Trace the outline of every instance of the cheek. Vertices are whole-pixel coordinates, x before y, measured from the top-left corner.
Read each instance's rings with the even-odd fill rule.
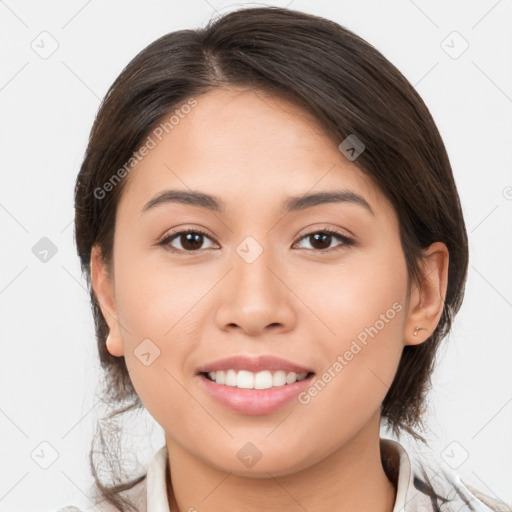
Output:
[[[124,321],[129,332],[139,338],[144,337],[153,338],[166,344],[178,332],[182,339],[197,323],[196,313],[194,309],[211,286],[215,284],[214,277],[206,271],[201,279],[197,279],[198,269],[192,265],[171,265],[162,257],[151,259],[147,254],[133,254],[130,258],[120,258],[116,263],[115,279],[116,285],[116,305],[120,321]],[[137,343],[141,341],[131,336],[126,336],[130,343]]]
[[[365,339],[375,336],[379,338],[379,346],[383,347],[395,342],[403,324],[404,305],[407,289],[407,272],[405,260],[401,251],[376,251],[358,252],[339,265],[319,267],[314,274],[304,272],[303,275],[311,275],[308,279],[296,282],[296,286],[302,286],[302,296],[307,297],[307,305],[316,316],[321,320],[328,331],[325,340],[335,340],[328,345],[337,349],[356,337],[364,343]]]
[[[322,320],[323,342],[319,348],[323,353],[326,364],[321,375],[317,375],[317,382],[303,398],[303,403],[312,408],[307,421],[314,422],[314,417],[323,415],[323,411],[329,410],[330,415],[346,423],[349,416],[354,425],[361,424],[377,409],[384,398],[394,378],[403,348],[403,331],[405,320],[405,301],[407,281],[406,266],[403,257],[390,255],[386,257],[369,255],[357,259],[357,263],[343,265],[315,275],[315,287],[311,286],[307,295],[309,308]]]
[[[172,409],[177,402],[171,398],[181,391],[177,381],[182,382],[183,367],[190,355],[197,347],[198,340],[202,338],[195,331],[201,324],[197,319],[195,307],[209,287],[194,277],[191,270],[171,271],[161,266],[151,265],[132,254],[131,258],[117,257],[115,272],[115,290],[118,319],[122,327],[125,360],[134,386],[139,396],[150,413],[155,415],[159,404],[166,403]]]

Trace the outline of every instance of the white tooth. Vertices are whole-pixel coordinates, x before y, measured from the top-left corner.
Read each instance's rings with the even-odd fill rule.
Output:
[[[272,381],[272,385],[275,387],[282,386],[286,384],[286,372],[284,371],[278,371],[273,374]]]
[[[254,377],[254,389],[266,389],[271,388],[273,384],[273,380],[272,375],[270,371],[261,371],[256,373]]]
[[[245,370],[238,371],[231,369],[226,371],[218,370],[207,374],[218,384],[222,384],[243,389],[267,389],[273,387],[278,387],[304,380],[308,374],[307,372],[297,374],[296,372],[287,372],[280,370],[273,373],[268,370],[255,373]]]
[[[236,387],[237,385],[237,372],[233,370],[229,369],[231,370],[227,370],[225,377],[225,385]]]
[[[244,370],[239,370],[237,376],[237,384],[236,384],[238,388],[249,389],[253,389],[254,385],[254,375],[252,372]]]
[[[296,383],[297,375],[295,372],[288,372],[286,376],[286,380],[287,384],[293,384],[295,381]]]

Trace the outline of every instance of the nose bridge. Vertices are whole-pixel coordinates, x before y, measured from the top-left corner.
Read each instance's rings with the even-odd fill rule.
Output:
[[[220,327],[236,324],[245,331],[255,334],[269,325],[278,324],[282,327],[289,324],[293,318],[292,308],[287,297],[288,289],[278,277],[280,273],[277,255],[268,242],[269,238],[264,234],[246,236],[236,247],[232,257],[232,268],[229,279],[226,280],[226,287],[221,294],[221,302],[217,318]],[[259,238],[266,240],[266,244],[260,243]]]
[[[273,254],[273,249],[269,243],[269,238],[260,234],[255,236],[251,235],[246,236],[236,248],[233,258],[235,288],[239,294],[249,294],[242,299],[247,302],[253,296],[255,302],[260,301],[260,295],[270,295],[275,298],[279,292],[276,288],[276,278],[269,268],[273,267],[276,260]],[[268,302],[268,296],[264,299]]]

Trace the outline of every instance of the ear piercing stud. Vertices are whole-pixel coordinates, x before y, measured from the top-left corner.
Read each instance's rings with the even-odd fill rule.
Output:
[[[414,331],[413,334],[415,337],[418,334],[419,330],[425,330],[427,329],[421,326],[417,326]]]

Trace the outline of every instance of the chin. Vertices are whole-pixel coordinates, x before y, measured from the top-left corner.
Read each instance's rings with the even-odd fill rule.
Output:
[[[306,469],[317,462],[317,458],[312,454],[308,457],[300,448],[292,448],[288,451],[278,453],[274,447],[270,447],[266,450],[257,451],[253,446],[247,445],[241,449],[237,448],[234,452],[234,457],[225,458],[225,456],[219,459],[214,456],[208,459],[202,459],[205,463],[223,472],[230,473],[240,477],[260,478],[279,477],[290,475]],[[231,448],[224,450],[223,455],[230,452]],[[265,455],[266,452],[272,455]]]

